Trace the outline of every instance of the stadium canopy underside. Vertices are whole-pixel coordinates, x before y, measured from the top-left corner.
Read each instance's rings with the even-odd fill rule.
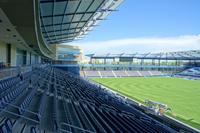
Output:
[[[66,0],[41,0],[40,3],[41,16],[40,14],[41,22],[41,27],[43,35],[47,44],[53,44],[58,43],[69,42],[75,39],[81,38],[91,30],[95,26],[102,20],[104,20],[107,15],[112,11],[114,11],[117,6],[121,3],[121,0],[116,1],[112,0],[109,1],[105,0]]]
[[[92,59],[108,59],[123,58],[132,59],[130,60],[137,59],[143,59],[160,60],[200,60],[200,50],[192,50],[190,51],[184,51],[172,52],[168,52],[152,53],[146,53],[142,54],[138,53],[128,54],[123,53],[119,54],[109,54],[111,53],[101,55],[95,54],[91,54],[85,55],[91,58]]]
[[[122,3],[123,0],[1,0],[0,3],[1,25],[0,38],[3,42],[12,44],[15,43],[22,49],[30,51],[41,56],[46,57],[52,59],[56,58],[55,52],[55,48],[52,44],[57,44],[66,43],[75,40],[80,39],[85,36],[88,32],[92,30],[94,26],[98,25],[99,22],[103,20]],[[5,36],[7,34],[12,32],[12,36]]]

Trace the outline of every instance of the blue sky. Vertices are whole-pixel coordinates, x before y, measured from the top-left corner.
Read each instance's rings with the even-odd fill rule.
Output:
[[[113,53],[130,52],[128,53],[137,52],[149,52],[166,51],[170,51],[196,49],[200,49],[200,0],[125,0],[118,8],[119,11],[113,12],[107,19],[99,24],[100,26],[95,27],[93,31],[88,34],[85,38],[80,41],[73,42],[72,45],[77,45],[82,47],[85,53],[104,53],[109,52]],[[122,42],[119,44],[115,45],[116,42]],[[108,48],[103,44],[107,44]]]

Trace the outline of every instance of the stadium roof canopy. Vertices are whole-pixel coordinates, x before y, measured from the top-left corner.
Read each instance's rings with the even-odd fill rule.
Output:
[[[193,50],[189,51],[185,51],[173,52],[168,52],[152,53],[146,53],[142,54],[138,53],[128,54],[123,53],[119,54],[109,54],[111,53],[101,55],[95,54],[89,54],[85,56],[87,56],[94,59],[106,59],[123,58],[130,58],[141,59],[164,60],[200,60],[200,50]]]
[[[52,59],[55,59],[55,55],[54,44],[60,44],[83,38],[88,32],[92,30],[94,26],[98,25],[99,22],[103,20],[123,2],[123,0],[0,0],[0,22],[1,26],[0,35],[0,40],[6,43],[13,44],[17,44],[19,48],[24,50],[29,51],[35,54]]]
[[[68,42],[72,41],[76,39],[80,39],[90,31],[102,20],[104,20],[106,16],[110,14],[110,12],[115,11],[115,10],[123,0],[40,0],[40,7],[41,13],[40,11],[41,28],[43,35],[44,38],[47,44],[55,44]]]

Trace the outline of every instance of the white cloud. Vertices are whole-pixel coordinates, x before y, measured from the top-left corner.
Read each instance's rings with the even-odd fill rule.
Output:
[[[200,35],[183,35],[185,36],[167,37],[151,37],[131,38],[121,39],[102,41],[85,42],[81,43],[71,43],[71,45],[74,45],[82,47],[84,51],[84,53],[133,53],[138,52],[142,53],[147,52],[161,52],[178,51],[189,50],[200,49]]]

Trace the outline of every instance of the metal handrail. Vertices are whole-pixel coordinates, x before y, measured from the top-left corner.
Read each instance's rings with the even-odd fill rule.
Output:
[[[39,124],[39,121],[37,121],[33,119],[27,117],[13,112],[3,109],[0,108],[0,110],[2,110],[4,112],[17,116],[31,121],[35,122]]]
[[[65,125],[79,130],[89,133],[95,133],[95,132],[84,129],[70,124],[66,123],[61,123],[61,125]],[[60,131],[66,132],[70,132],[69,131],[62,129],[60,129]]]
[[[1,77],[0,75],[0,80],[2,80],[6,78],[8,78],[14,76],[15,76],[19,73],[24,73],[28,72],[32,70],[32,67],[31,66],[27,66],[25,67],[20,67],[8,68],[0,69],[0,73]]]
[[[5,102],[0,99],[0,102],[4,103],[10,106],[20,109],[33,114],[38,115],[38,113],[33,112],[29,110],[21,108],[18,106],[14,105],[10,103]],[[6,108],[5,109],[1,109],[1,110],[5,110]]]

